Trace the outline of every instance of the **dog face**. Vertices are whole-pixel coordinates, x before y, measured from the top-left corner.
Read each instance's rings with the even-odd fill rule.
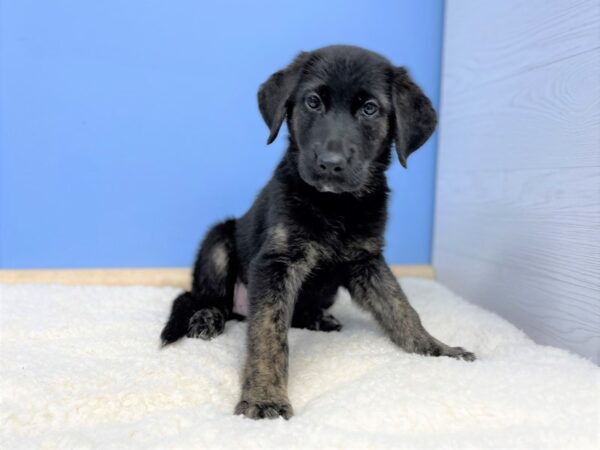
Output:
[[[297,151],[298,172],[305,182],[320,191],[338,193],[345,192],[358,193],[366,189],[378,165],[386,164],[390,145],[394,141],[401,164],[406,167],[406,158],[426,141],[435,128],[436,116],[430,102],[403,68],[394,67],[382,56],[356,47],[344,46],[333,46],[306,53],[302,53],[286,68],[272,75],[260,88],[258,97],[260,111],[271,131],[268,144],[275,139],[286,115],[291,139]]]

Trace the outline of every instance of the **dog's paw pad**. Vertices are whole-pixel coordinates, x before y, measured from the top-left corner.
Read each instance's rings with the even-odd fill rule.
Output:
[[[287,420],[293,416],[293,409],[289,403],[252,402],[246,401],[240,401],[237,405],[234,412],[237,415],[243,415],[246,417],[253,419],[274,419],[280,417],[282,417]]]
[[[223,332],[225,323],[224,315],[221,311],[214,307],[199,310],[190,318],[188,326],[187,337],[194,338],[198,338],[208,340],[217,336]]]

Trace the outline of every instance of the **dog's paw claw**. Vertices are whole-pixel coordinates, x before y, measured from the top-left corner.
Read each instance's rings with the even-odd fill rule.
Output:
[[[293,416],[293,409],[289,403],[254,402],[251,402],[242,400],[235,406],[234,414],[239,415],[243,415],[246,417],[253,419],[274,419],[280,417],[282,417],[287,420]]]
[[[457,359],[461,359],[467,361],[475,361],[476,357],[474,353],[468,351],[461,347],[453,347],[447,346],[443,344],[435,344],[430,346],[422,352],[425,355],[432,356],[436,357],[445,356]]]
[[[447,352],[445,356],[454,357],[452,358],[461,359],[467,361],[473,361],[477,360],[475,354],[466,350],[461,347],[450,347],[449,351]]]
[[[222,312],[216,308],[211,308],[199,309],[190,319],[186,336],[192,338],[198,338],[206,340],[212,339],[222,333],[224,329],[225,320]]]

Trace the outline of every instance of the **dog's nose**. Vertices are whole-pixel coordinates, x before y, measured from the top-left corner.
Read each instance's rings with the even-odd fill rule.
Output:
[[[339,174],[345,169],[346,165],[346,158],[342,155],[338,153],[334,152],[325,152],[317,157],[317,165],[319,170],[321,174]]]

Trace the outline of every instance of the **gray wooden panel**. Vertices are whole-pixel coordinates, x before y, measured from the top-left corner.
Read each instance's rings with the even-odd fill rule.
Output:
[[[513,322],[539,342],[571,349],[600,363],[600,2],[593,0],[571,1],[529,1],[505,0],[498,2],[451,0],[446,5],[446,19],[433,260],[439,279],[469,299],[497,312]]]

